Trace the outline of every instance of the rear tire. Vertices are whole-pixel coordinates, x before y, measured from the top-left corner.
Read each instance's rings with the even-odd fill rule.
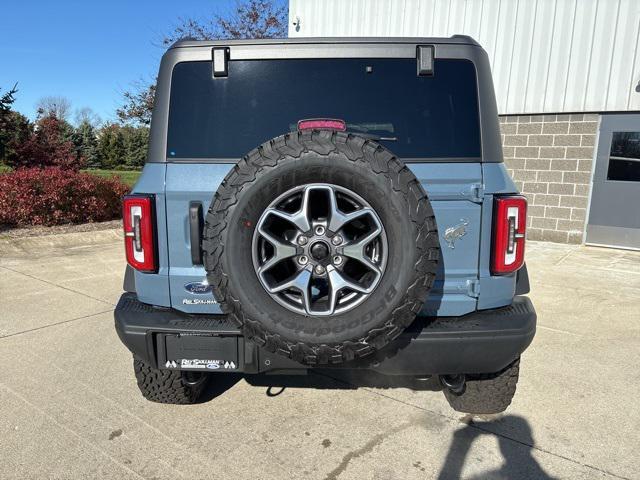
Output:
[[[519,358],[500,372],[491,374],[473,375],[467,376],[464,392],[457,394],[446,388],[443,392],[450,405],[454,410],[465,413],[478,414],[494,414],[503,412],[510,404],[516,391],[516,387],[519,375],[519,364]]]
[[[133,366],[138,386],[142,394],[147,400],[158,403],[171,404],[192,404],[196,402],[202,393],[208,381],[207,374],[202,373],[203,377],[199,380],[195,382],[189,381],[184,377],[183,372],[175,370],[163,370],[154,368],[139,358],[134,357]]]

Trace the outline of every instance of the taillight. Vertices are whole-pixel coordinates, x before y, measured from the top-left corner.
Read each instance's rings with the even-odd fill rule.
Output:
[[[135,269],[143,272],[152,273],[157,271],[156,237],[155,232],[154,203],[154,195],[129,195],[124,197],[123,202],[123,220],[125,240],[125,246],[127,262]]]
[[[524,262],[527,202],[525,197],[518,196],[495,197],[494,204],[492,255],[492,265],[491,270],[493,275],[501,275],[514,272],[521,268]]]

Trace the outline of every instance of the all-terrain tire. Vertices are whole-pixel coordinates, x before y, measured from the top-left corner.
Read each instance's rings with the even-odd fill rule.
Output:
[[[182,372],[175,370],[164,370],[153,368],[145,362],[134,356],[133,364],[138,386],[143,396],[148,400],[159,403],[170,404],[193,404],[198,400],[207,383],[206,376],[200,381],[194,384],[189,384],[184,381]]]
[[[203,238],[204,264],[216,299],[225,313],[242,328],[243,335],[265,349],[308,365],[338,364],[369,355],[393,341],[411,324],[422,307],[435,278],[440,254],[440,247],[434,214],[426,193],[412,172],[388,150],[376,142],[348,133],[315,130],[291,133],[272,139],[250,152],[233,167],[216,192],[207,214]],[[293,313],[277,303],[260,284],[251,261],[251,239],[260,216],[270,203],[291,188],[318,182],[337,185],[351,190],[366,200],[378,214],[387,231],[390,252],[386,270],[377,287],[365,301],[346,313],[320,317]]]
[[[519,368],[520,358],[501,371],[493,374],[471,375],[467,376],[464,392],[458,395],[445,387],[444,394],[450,405],[454,410],[465,413],[478,414],[494,414],[504,412],[510,404],[514,396],[519,375]]]

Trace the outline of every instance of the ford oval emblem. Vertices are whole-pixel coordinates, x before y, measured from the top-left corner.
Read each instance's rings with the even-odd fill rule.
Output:
[[[209,284],[201,282],[194,282],[183,285],[186,291],[192,294],[208,294],[212,293],[212,288]]]

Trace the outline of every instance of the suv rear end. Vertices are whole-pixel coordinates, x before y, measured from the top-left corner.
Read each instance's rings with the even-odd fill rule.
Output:
[[[148,162],[124,206],[125,240],[129,265],[125,277],[125,291],[115,311],[117,333],[133,354],[138,384],[150,400],[175,403],[195,402],[205,383],[221,373],[303,372],[310,368],[371,369],[387,375],[438,376],[454,409],[487,414],[505,409],[515,391],[519,357],[535,335],[535,311],[526,296],[529,281],[523,265],[526,205],[503,166],[496,106],[487,55],[471,38],[457,36],[445,39],[362,39],[178,42],[163,56],[156,94]]]

